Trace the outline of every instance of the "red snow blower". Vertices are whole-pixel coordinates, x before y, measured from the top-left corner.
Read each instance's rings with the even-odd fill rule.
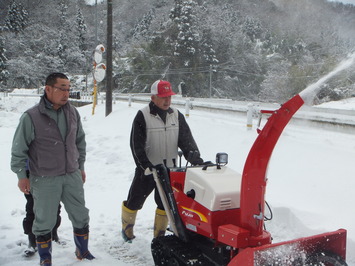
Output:
[[[216,163],[201,166],[181,167],[168,169],[163,165],[157,165],[153,172],[159,192],[169,219],[170,229],[173,234],[158,237],[152,240],[151,249],[155,265],[238,265],[242,266],[261,265],[346,265],[346,230],[342,229],[335,231],[278,243],[272,243],[272,238],[269,232],[265,230],[264,223],[265,217],[264,212],[267,205],[264,198],[267,181],[266,173],[268,164],[273,150],[284,128],[298,109],[303,105],[304,101],[300,95],[296,95],[277,110],[273,112],[256,139],[247,157],[242,175],[227,167],[228,157],[227,153],[218,153],[216,157]]]

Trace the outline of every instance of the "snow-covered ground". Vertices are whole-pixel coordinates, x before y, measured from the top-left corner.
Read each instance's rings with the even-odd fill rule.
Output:
[[[347,261],[349,265],[355,265],[355,196],[355,163],[355,135],[312,127],[306,123],[291,124],[286,127],[274,151],[268,170],[268,182],[266,198],[274,213],[274,219],[265,225],[271,233],[275,243],[282,241],[343,228],[348,230],[347,251]],[[105,118],[105,104],[99,103],[92,116],[92,105],[79,108],[87,138],[87,161],[86,165],[87,179],[85,186],[87,206],[90,210],[90,250],[98,258],[93,261],[75,261],[71,224],[63,208],[62,215],[62,224],[59,230],[59,237],[68,243],[64,246],[53,244],[53,265],[60,265],[135,265],[153,265],[150,248],[155,207],[152,195],[138,214],[135,230],[136,238],[132,244],[124,243],[120,235],[121,224],[120,219],[122,201],[126,198],[135,168],[129,146],[129,139],[131,124],[136,113],[144,104],[133,103],[130,108],[127,102],[120,101],[113,105],[113,112]],[[18,266],[23,265],[34,265],[38,263],[38,256],[28,259],[21,257],[28,241],[22,230],[22,220],[25,214],[24,208],[25,198],[17,187],[17,179],[10,169],[10,153],[12,138],[20,116],[25,110],[38,102],[38,97],[4,97],[0,96],[0,167],[2,191],[0,195],[0,265]],[[229,156],[229,166],[241,173],[248,152],[257,135],[254,122],[253,130],[246,130],[246,115],[238,115],[191,110],[187,119],[204,159],[213,161],[217,152],[227,152]],[[353,98],[345,101],[327,104],[327,108],[354,109],[355,103]]]

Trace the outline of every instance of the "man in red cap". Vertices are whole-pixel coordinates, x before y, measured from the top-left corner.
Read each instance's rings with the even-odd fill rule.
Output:
[[[187,123],[183,115],[175,108],[170,108],[171,100],[171,96],[176,94],[172,90],[171,85],[168,81],[158,80],[151,85],[151,102],[145,107],[139,110],[133,122],[131,134],[130,144],[133,156],[136,164],[135,175],[130,188],[127,199],[122,205],[122,235],[125,241],[131,242],[134,237],[133,230],[136,218],[137,211],[141,209],[146,199],[155,188],[155,201],[157,205],[154,224],[154,237],[164,235],[168,224],[168,219],[158,192],[152,175],[145,175],[144,172],[147,168],[151,168],[159,164],[164,164],[168,167],[175,167],[178,153],[179,147],[182,151],[186,159],[191,151],[199,154],[198,148]],[[194,165],[202,164],[203,160],[198,156],[189,162]]]

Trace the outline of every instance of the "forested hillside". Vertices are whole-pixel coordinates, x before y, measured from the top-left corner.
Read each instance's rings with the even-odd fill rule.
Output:
[[[195,97],[225,97],[242,100],[275,101],[282,102],[332,70],[337,63],[355,50],[355,6],[319,0],[149,0],[141,1],[113,0],[113,26],[114,86],[117,91],[128,92],[144,92],[152,82],[159,78],[165,78],[172,82],[175,88],[179,87],[185,95]],[[94,49],[98,43],[106,46],[106,25],[107,1],[100,2],[97,7],[88,5],[84,0],[0,0],[0,89],[19,87],[39,87],[48,73],[54,71],[63,71],[73,77],[79,75],[91,75]],[[319,97],[319,102],[349,97],[355,93],[355,72],[353,67],[325,85]],[[105,80],[100,83],[100,90],[105,90]]]

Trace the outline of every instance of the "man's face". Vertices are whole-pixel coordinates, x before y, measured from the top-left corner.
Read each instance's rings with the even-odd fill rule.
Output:
[[[155,95],[154,94],[151,98],[152,102],[159,108],[163,110],[168,110],[170,106],[171,102],[171,96],[165,97],[159,97]]]
[[[46,92],[48,100],[53,104],[53,108],[56,110],[60,108],[62,106],[66,104],[69,98],[70,82],[69,80],[65,79],[57,78],[56,82],[53,86],[47,85],[45,87]]]

